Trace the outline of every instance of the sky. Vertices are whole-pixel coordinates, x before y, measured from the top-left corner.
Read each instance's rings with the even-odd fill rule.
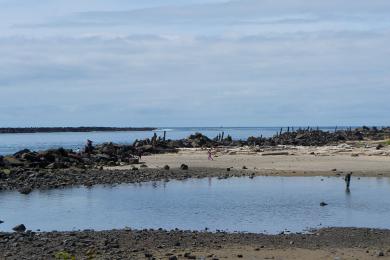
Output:
[[[253,126],[321,125],[390,125],[390,0],[310,0],[142,0],[0,0],[0,127],[49,126]]]

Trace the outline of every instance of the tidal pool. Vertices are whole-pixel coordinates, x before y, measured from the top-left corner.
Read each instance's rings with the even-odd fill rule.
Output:
[[[191,179],[183,181],[157,182],[111,186],[97,186],[90,188],[81,187],[32,192],[28,195],[23,195],[16,192],[0,192],[0,220],[4,221],[0,226],[0,231],[10,231],[15,225],[23,223],[28,229],[46,231],[66,231],[84,229],[105,230],[129,227],[134,229],[153,228],[196,230],[222,230],[232,232],[237,231],[261,233],[278,233],[282,231],[301,232],[312,228],[329,227],[355,227],[390,228],[390,178],[353,177],[350,191],[346,192],[343,177],[267,177],[233,178],[221,180],[215,178],[203,179]],[[320,202],[327,202],[327,206],[321,207]]]

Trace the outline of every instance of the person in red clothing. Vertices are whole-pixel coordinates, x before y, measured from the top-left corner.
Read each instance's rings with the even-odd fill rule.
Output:
[[[211,149],[209,149],[208,152],[208,160],[213,160],[212,155]]]

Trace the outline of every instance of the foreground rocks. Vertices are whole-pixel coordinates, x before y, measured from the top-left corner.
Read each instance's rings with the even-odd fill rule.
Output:
[[[92,146],[92,141],[90,145],[85,147],[85,151],[77,151],[60,148],[37,152],[26,149],[19,151],[12,155],[4,156],[0,156],[0,178],[5,174],[12,172],[29,169],[33,169],[35,171],[43,169],[49,169],[53,170],[60,169],[67,169],[71,168],[86,169],[97,168],[105,166],[114,166],[134,164],[138,164],[141,155],[156,153],[177,152],[177,149],[160,146],[147,146],[122,145],[111,143],[105,143],[100,145]]]
[[[220,249],[236,247],[244,247],[259,251],[269,249],[296,249],[300,248],[314,250],[332,250],[340,248],[353,248],[367,251],[367,257],[374,256],[389,256],[390,230],[343,228],[331,228],[316,231],[311,234],[286,234],[274,235],[239,233],[228,233],[222,232],[212,233],[206,232],[151,230],[122,230],[100,231],[57,232],[37,233],[29,231],[22,233],[0,233],[0,258],[9,260],[32,259],[71,259],[72,255],[78,259],[194,259],[199,258],[218,259],[218,255],[199,255],[199,250],[206,252],[213,249]],[[248,251],[240,251],[234,258],[244,256]]]

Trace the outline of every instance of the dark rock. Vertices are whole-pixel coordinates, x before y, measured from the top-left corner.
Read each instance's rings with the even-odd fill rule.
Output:
[[[177,256],[173,255],[174,256],[169,256],[169,260],[178,260]]]
[[[28,149],[24,149],[22,150],[21,150],[13,154],[14,157],[18,158],[22,157],[23,154],[27,154],[32,152]]]
[[[21,225],[18,225],[13,228],[12,229],[17,232],[23,232],[27,229],[26,228],[24,224],[19,224]]]
[[[327,203],[323,202],[321,202],[320,205],[321,206],[323,207],[329,205]]]
[[[23,187],[20,189],[19,190],[20,193],[23,194],[27,195],[28,194],[32,192],[32,188],[30,186],[26,186],[24,187]]]
[[[188,170],[188,165],[184,164],[181,164],[180,168],[183,170]]]
[[[163,168],[165,169],[163,170],[169,170],[171,168],[167,165],[166,164]]]
[[[23,162],[19,160],[14,157],[9,156],[5,156],[4,158],[3,156],[3,162],[5,166],[9,166],[13,167],[24,166],[24,163]]]
[[[382,144],[378,144],[376,147],[377,150],[379,150],[383,148],[384,146]]]
[[[139,164],[139,158],[128,158],[127,162],[130,164]]]
[[[187,251],[184,255],[185,258],[190,259],[196,259],[196,256],[195,256],[188,252]]]

